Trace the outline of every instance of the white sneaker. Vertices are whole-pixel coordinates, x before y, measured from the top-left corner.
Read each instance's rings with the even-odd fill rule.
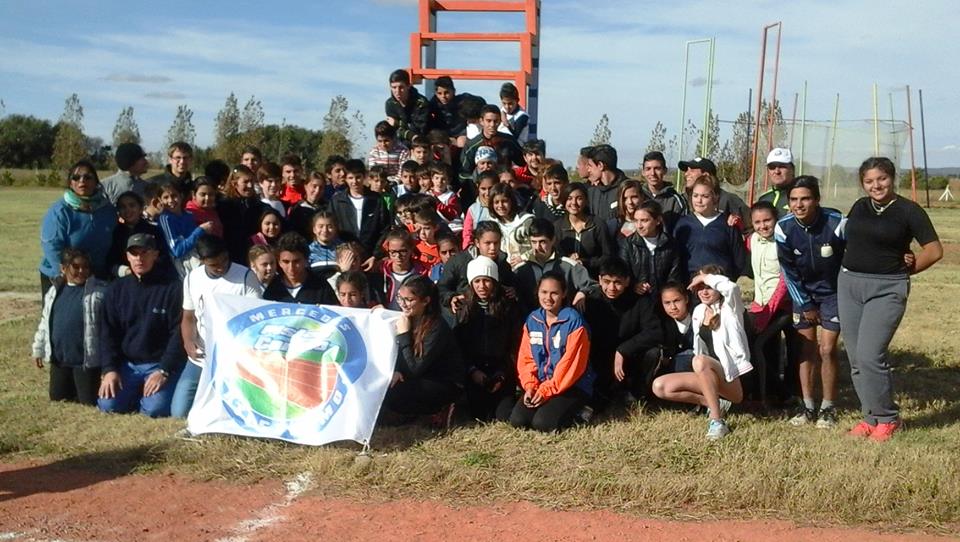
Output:
[[[706,434],[706,439],[714,441],[719,440],[725,437],[731,432],[724,420],[718,420],[710,419],[708,426],[708,430]]]

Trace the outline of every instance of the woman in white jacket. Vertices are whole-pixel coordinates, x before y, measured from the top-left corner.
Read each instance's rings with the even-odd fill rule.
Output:
[[[730,430],[723,418],[733,403],[739,403],[743,397],[743,389],[740,380],[741,376],[752,370],[749,346],[744,328],[743,319],[744,308],[739,287],[725,276],[723,269],[715,265],[709,265],[702,268],[687,288],[697,293],[701,302],[693,311],[691,326],[694,338],[693,373],[673,373],[658,377],[653,384],[654,393],[662,399],[705,406],[709,409],[708,439],[717,440],[729,434]]]

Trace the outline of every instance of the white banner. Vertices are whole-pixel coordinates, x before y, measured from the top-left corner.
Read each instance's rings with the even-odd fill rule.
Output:
[[[392,376],[396,357],[394,323],[400,314],[393,311],[278,303],[231,295],[215,294],[205,297],[204,320],[207,357],[194,404],[188,416],[188,430],[195,434],[222,433],[283,440],[300,444],[317,445],[343,440],[368,443]]]

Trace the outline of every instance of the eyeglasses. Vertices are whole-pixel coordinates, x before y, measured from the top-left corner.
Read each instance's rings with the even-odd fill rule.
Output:
[[[388,252],[389,256],[401,256],[405,255],[410,252],[409,251],[408,249],[402,249],[398,250],[389,250]]]
[[[767,169],[770,170],[774,170],[780,168],[789,168],[789,164],[776,163],[772,163],[767,165]]]
[[[398,304],[404,305],[408,305],[412,304],[417,301],[417,297],[407,297],[399,296],[398,294],[397,299]]]
[[[91,174],[74,174],[69,178],[73,181],[79,181],[83,180],[86,181],[90,181],[95,179],[93,175]]]

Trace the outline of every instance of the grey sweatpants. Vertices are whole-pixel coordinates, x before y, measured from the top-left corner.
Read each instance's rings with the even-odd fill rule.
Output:
[[[899,419],[899,406],[894,402],[891,372],[888,362],[888,347],[904,314],[910,287],[910,280],[908,275],[881,275],[858,273],[843,269],[840,273],[838,281],[838,299],[841,330],[850,364],[852,381],[861,405],[863,417],[869,424],[887,423]]]

